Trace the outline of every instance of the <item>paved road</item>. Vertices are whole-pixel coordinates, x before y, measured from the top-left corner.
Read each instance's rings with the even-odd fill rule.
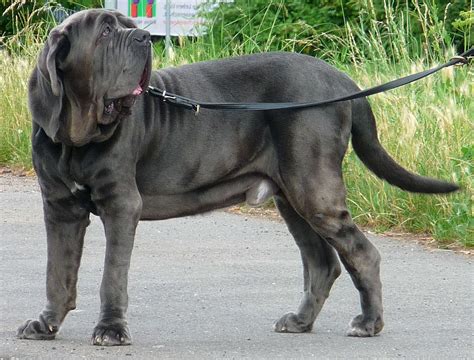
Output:
[[[467,256],[444,251],[428,251],[411,242],[371,236],[383,255],[383,275],[386,327],[380,337],[359,339],[343,336],[348,322],[358,311],[358,295],[345,272],[337,281],[312,333],[306,334],[278,334],[271,331],[273,321],[285,312],[296,308],[301,294],[302,276],[298,251],[284,225],[278,222],[218,212],[209,215],[158,222],[140,223],[137,236],[130,275],[130,297],[129,320],[134,340],[133,346],[108,348],[89,345],[89,337],[98,315],[99,302],[98,293],[102,270],[104,241],[100,222],[94,219],[87,233],[79,284],[78,308],[68,316],[57,339],[53,341],[15,340],[14,331],[23,320],[37,315],[44,303],[45,237],[42,220],[40,195],[30,180],[0,179],[0,358],[31,359],[238,359],[411,358],[456,359],[473,358],[473,262]]]

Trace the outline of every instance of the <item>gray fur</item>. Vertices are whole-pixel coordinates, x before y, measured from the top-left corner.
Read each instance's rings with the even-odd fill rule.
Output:
[[[100,293],[101,305],[99,320],[91,339],[96,345],[123,345],[132,343],[126,317],[128,303],[127,288],[128,272],[136,227],[140,219],[155,220],[200,213],[247,201],[254,206],[274,196],[278,207],[300,249],[304,267],[304,297],[297,312],[284,315],[274,326],[278,332],[305,332],[310,330],[340,270],[337,253],[360,293],[362,312],[350,323],[349,336],[373,336],[382,330],[383,318],[379,253],[352,221],[346,205],[341,165],[352,133],[356,152],[377,175],[402,188],[422,192],[447,192],[456,189],[454,185],[408,173],[393,161],[378,142],[374,121],[368,102],[363,99],[299,111],[233,112],[201,110],[198,118],[190,111],[172,106],[149,96],[132,93],[151,84],[171,92],[209,102],[303,102],[331,98],[359,90],[349,78],[323,61],[307,56],[288,53],[259,54],[158,70],[150,75],[149,34],[134,28],[131,21],[116,12],[90,10],[77,13],[53,30],[29,82],[30,107],[33,118],[33,159],[43,196],[48,245],[47,303],[38,320],[29,320],[18,329],[18,337],[32,339],[53,339],[68,311],[75,308],[77,275],[84,236],[91,211],[100,217],[105,227],[106,249],[104,270]],[[108,24],[112,29],[109,35],[104,29]]]

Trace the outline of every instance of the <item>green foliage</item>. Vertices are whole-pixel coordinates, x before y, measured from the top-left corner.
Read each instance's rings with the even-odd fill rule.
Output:
[[[365,41],[367,32],[377,36],[383,46],[383,54],[397,62],[399,54],[393,51],[392,41],[399,41],[399,37],[393,37],[402,31],[409,56],[414,57],[429,54],[434,50],[439,51],[440,44],[457,47],[458,51],[472,43],[469,36],[466,44],[467,24],[472,17],[469,0],[458,0],[451,3],[444,0],[429,0],[425,1],[411,0],[400,1],[377,0],[348,1],[332,0],[313,1],[309,0],[235,0],[234,4],[222,3],[211,13],[203,14],[210,24],[208,34],[214,42],[223,47],[239,47],[255,46],[260,49],[268,50],[287,49],[319,56],[326,54],[328,48],[338,47],[338,40],[342,37],[353,37],[354,46],[359,47],[361,53],[370,50]],[[362,53],[364,59],[370,58],[370,54]]]
[[[371,174],[358,159],[354,152],[350,151],[344,162],[345,181],[348,189],[348,202],[352,213],[358,223],[383,231],[388,229],[430,234],[436,238],[440,246],[447,246],[455,239],[464,246],[474,247],[474,226],[472,214],[474,156],[472,114],[474,110],[472,78],[472,70],[465,68],[450,68],[416,83],[375,96],[370,99],[377,123],[379,135],[382,144],[393,157],[406,168],[423,175],[452,181],[461,185],[461,190],[453,194],[440,196],[411,194],[390,186]],[[421,70],[421,64],[407,64],[359,67],[338,65],[364,88],[413,72]]]
[[[455,20],[452,24],[454,29],[463,34],[464,40],[464,48],[470,48],[474,46],[474,36],[470,35],[474,33],[474,11],[461,11],[459,14],[459,18]]]
[[[65,0],[50,0],[52,1],[40,0],[27,1],[21,0],[0,0],[0,37],[7,37],[15,35],[22,32],[26,28],[31,31],[38,28],[37,23],[44,33],[45,28],[50,28],[56,24],[53,14],[55,10],[63,9],[66,14],[72,12],[86,8],[97,7],[102,7],[102,0],[83,0],[79,1]]]
[[[8,164],[27,168],[31,168],[31,147],[30,143],[31,125],[31,120],[27,106],[27,79],[32,67],[32,63],[34,59],[33,54],[23,59],[20,57],[12,57],[8,55],[4,51],[0,51],[0,87],[2,90],[2,96],[0,99],[0,165]]]
[[[335,7],[328,5],[331,1],[290,0],[286,1],[246,0],[236,0],[233,4],[221,3],[213,12],[202,15],[209,20],[210,26],[209,34],[220,47],[244,45],[250,41],[249,46],[256,46],[261,49],[274,50],[291,47],[297,52],[314,53],[315,44],[299,43],[303,39],[315,39],[319,33],[330,33],[336,36],[341,35],[343,31],[345,11],[349,15],[354,15],[357,8],[357,2],[351,1],[346,2],[344,9],[339,6]]]

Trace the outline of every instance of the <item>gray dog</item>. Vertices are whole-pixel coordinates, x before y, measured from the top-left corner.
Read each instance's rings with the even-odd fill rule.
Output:
[[[346,76],[322,61],[308,56],[288,53],[269,53],[194,64],[151,72],[150,33],[136,28],[132,21],[117,12],[101,10],[89,10],[76,13],[52,31],[29,81],[29,103],[33,119],[33,161],[42,191],[48,245],[46,305],[37,320],[28,320],[18,330],[18,337],[30,339],[53,339],[68,312],[76,307],[76,285],[85,232],[91,212],[99,216],[105,227],[106,245],[105,264],[100,292],[101,304],[99,321],[93,332],[92,343],[98,345],[124,345],[132,343],[126,317],[128,303],[127,279],[135,232],[139,219],[156,220],[195,214],[244,202],[257,205],[272,197],[300,249],[304,268],[304,295],[298,310],[284,315],[274,326],[276,332],[309,332],[341,270],[339,257],[360,293],[361,313],[351,321],[348,336],[375,336],[384,326],[378,251],[353,223],[346,204],[341,165],[350,137],[356,153],[370,170],[390,183],[408,191],[426,193],[447,193],[457,189],[456,185],[416,175],[403,169],[387,154],[378,141],[374,118],[366,98],[298,111],[234,112],[202,110],[197,118],[192,111],[168,104],[144,94],[148,84],[185,96],[211,102],[306,102],[331,98],[357,91],[357,86]]]

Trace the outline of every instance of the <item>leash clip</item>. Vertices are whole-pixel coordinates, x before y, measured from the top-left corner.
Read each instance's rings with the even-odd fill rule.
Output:
[[[166,95],[166,90],[163,90],[162,94],[161,95],[163,101],[166,102],[168,100],[176,100],[176,96],[172,96]]]
[[[198,116],[200,111],[200,106],[201,105],[197,104],[193,106],[194,114],[196,116]]]

